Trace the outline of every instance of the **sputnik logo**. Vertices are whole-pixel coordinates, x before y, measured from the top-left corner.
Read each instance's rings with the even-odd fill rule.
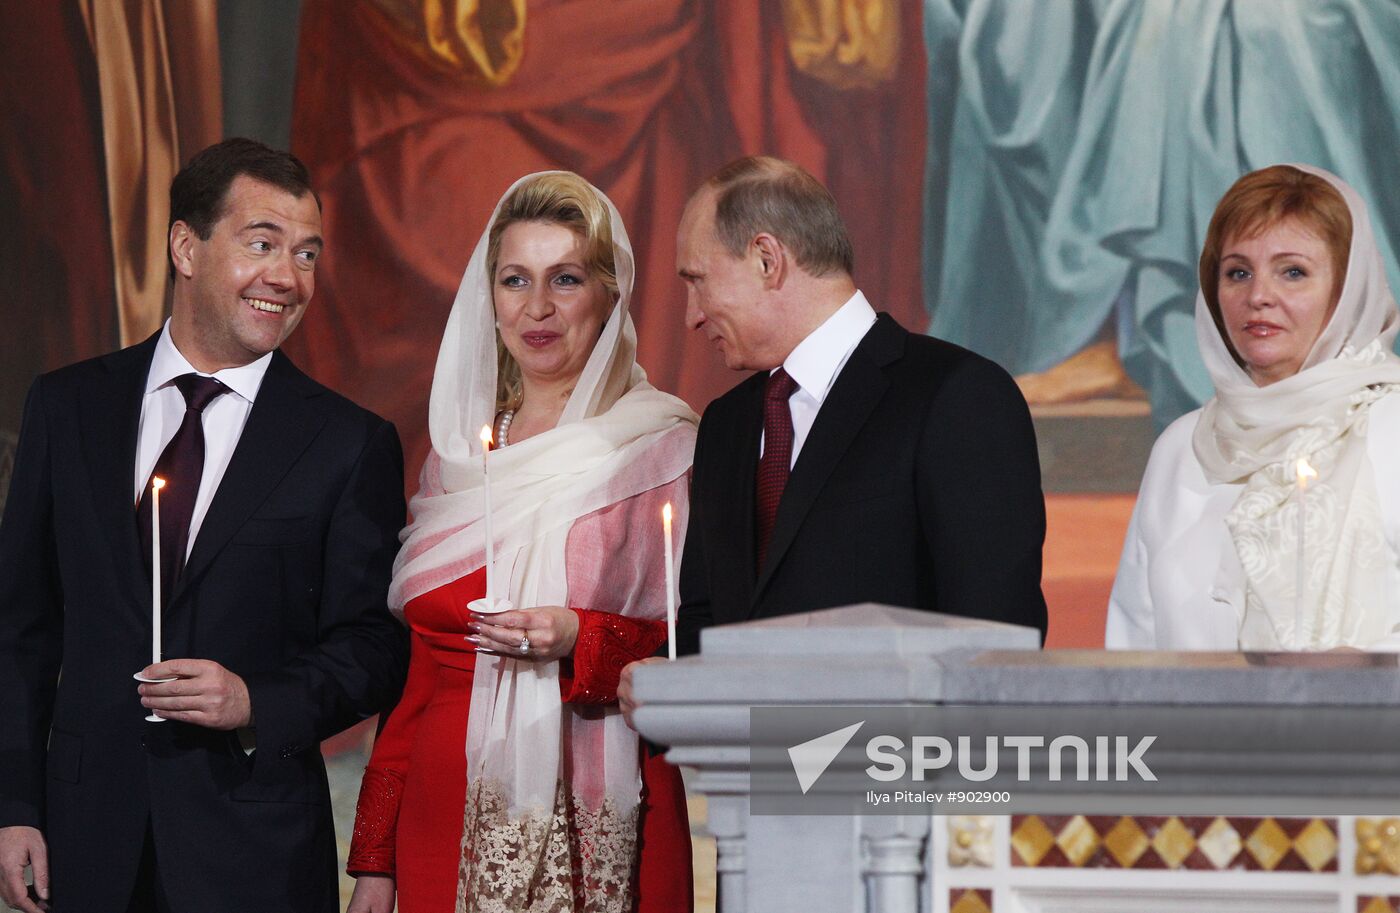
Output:
[[[788,748],[788,753],[799,783],[801,790],[804,795],[840,753],[866,721],[861,721],[851,725]]]

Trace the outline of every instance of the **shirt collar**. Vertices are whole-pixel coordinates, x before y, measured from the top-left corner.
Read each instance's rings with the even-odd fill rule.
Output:
[[[169,384],[176,378],[185,374],[193,373],[213,377],[228,386],[232,392],[251,403],[255,400],[272,358],[271,352],[245,365],[220,370],[211,375],[196,370],[181,353],[171,338],[170,323],[167,319],[157,343],[147,378],[145,392],[150,393]]]
[[[793,349],[782,366],[805,393],[811,396],[819,403],[823,401],[841,366],[877,318],[873,309],[861,291],[857,290],[843,305]]]

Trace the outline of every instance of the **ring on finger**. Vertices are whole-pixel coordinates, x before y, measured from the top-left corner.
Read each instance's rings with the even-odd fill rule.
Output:
[[[518,646],[518,650],[521,655],[528,655],[530,651],[530,641],[527,633],[522,633],[522,637]]]

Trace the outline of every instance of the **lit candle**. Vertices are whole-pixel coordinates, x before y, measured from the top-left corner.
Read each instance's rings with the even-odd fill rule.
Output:
[[[166,484],[165,480],[154,475],[151,480],[152,532],[151,538],[152,544],[151,560],[152,620],[151,665],[160,664],[162,657],[162,573],[161,554],[159,492]],[[150,683],[160,683],[173,681],[175,677],[159,678],[147,678],[139,672],[132,677],[141,682]],[[153,711],[144,718],[150,722],[157,723],[166,721]]]
[[[486,583],[486,601],[487,611],[495,611],[494,561],[494,546],[492,528],[491,490],[489,472],[489,454],[493,440],[492,429],[487,425],[482,428],[480,436],[483,448],[483,464],[485,553]]]
[[[1297,549],[1295,573],[1295,615],[1294,636],[1295,646],[1299,648],[1305,647],[1311,641],[1311,631],[1303,629],[1305,621],[1310,622],[1306,615],[1305,599],[1307,584],[1305,541],[1306,517],[1306,493],[1308,480],[1318,478],[1318,473],[1305,458],[1300,458],[1296,464],[1297,496],[1298,505],[1297,516]],[[1311,624],[1307,623],[1306,628],[1311,629]]]
[[[673,660],[677,659],[676,630],[676,588],[672,532],[672,506],[668,501],[664,506],[662,512],[665,544],[664,544],[667,614],[668,652],[669,659]]]
[[[165,485],[165,480],[154,475],[151,480],[152,564],[151,586],[152,590],[152,664],[161,663],[162,631],[162,575],[160,521],[160,492]]]

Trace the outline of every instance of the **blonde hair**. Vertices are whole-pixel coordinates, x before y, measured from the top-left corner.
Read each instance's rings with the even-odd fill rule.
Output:
[[[1295,218],[1327,245],[1332,260],[1334,277],[1333,297],[1339,293],[1346,275],[1353,230],[1350,209],[1339,191],[1324,178],[1288,165],[1275,165],[1248,173],[1235,182],[1220,200],[1210,221],[1199,264],[1201,290],[1218,331],[1232,357],[1243,365],[1226,331],[1219,304],[1220,263],[1225,243],[1233,237],[1254,238],[1288,218]]]
[[[609,208],[600,195],[586,180],[571,172],[552,172],[539,175],[519,185],[503,203],[488,233],[487,270],[493,294],[502,234],[512,224],[531,222],[562,225],[575,233],[584,243],[584,266],[590,277],[599,279],[615,301],[619,293]],[[523,396],[520,367],[505,347],[497,331],[496,345],[498,365],[496,411],[519,408]]]

